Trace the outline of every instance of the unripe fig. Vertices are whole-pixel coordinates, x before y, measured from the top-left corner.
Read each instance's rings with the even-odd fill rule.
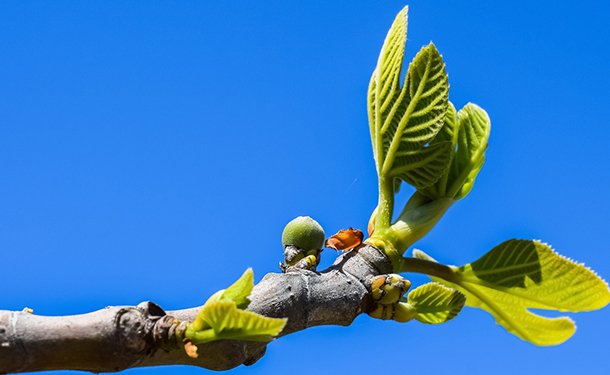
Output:
[[[303,250],[307,253],[316,250],[322,249],[325,239],[325,235],[323,229],[319,223],[307,216],[300,216],[289,222],[284,229],[282,235],[282,243],[284,248],[289,245],[295,246]]]

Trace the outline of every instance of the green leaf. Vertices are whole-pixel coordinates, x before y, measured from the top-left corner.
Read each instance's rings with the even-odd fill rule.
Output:
[[[208,299],[205,303],[204,306],[210,304],[212,304],[219,301],[221,298],[225,290],[224,289],[216,292],[210,297]]]
[[[493,315],[497,323],[522,339],[538,345],[557,345],[568,339],[575,332],[575,326],[572,320],[566,317],[552,318],[543,317],[526,310],[530,308],[577,312],[598,309],[610,303],[610,292],[607,284],[588,268],[558,255],[548,245],[535,241],[511,239],[497,246],[477,261],[455,269],[455,279],[453,283],[432,277],[436,281],[459,290],[467,296],[466,305],[481,308]],[[418,250],[413,256],[421,259],[434,260]]]
[[[379,171],[383,160],[378,158],[383,156],[377,151],[382,144],[381,133],[382,120],[386,118],[398,96],[400,92],[400,75],[402,67],[407,33],[407,29],[408,7],[404,7],[398,14],[387,35],[380,53],[376,69],[373,73],[369,87],[368,96],[368,109],[370,130],[373,144],[375,159]]]
[[[393,168],[389,175],[400,179],[419,189],[423,188],[432,184],[444,173],[451,158],[451,142],[442,142],[433,145],[427,146],[414,153],[406,153],[396,156],[395,162],[398,167]]]
[[[453,151],[455,151],[455,147],[457,144],[458,135],[459,131],[459,123],[456,110],[454,106],[451,102],[448,102],[447,111],[444,122],[444,124],[433,140],[429,144],[435,144],[441,142],[451,142],[453,145]]]
[[[479,172],[485,160],[485,152],[488,146],[488,140],[490,132],[490,119],[486,112],[475,104],[469,103],[458,112],[459,129],[457,146],[457,150],[452,162],[449,172],[447,184],[447,190],[448,196],[452,196],[457,200],[464,198],[470,191]]]
[[[418,249],[414,249],[412,252],[414,258],[421,259],[429,261],[438,263],[438,261],[422,251]]]
[[[444,172],[451,154],[450,145],[424,147],[436,136],[443,125],[448,103],[448,82],[442,58],[432,43],[421,50],[410,65],[406,75],[404,87],[400,88],[400,73],[403,60],[407,26],[407,7],[398,14],[387,36],[369,87],[368,102],[370,129],[377,169],[380,176],[389,177],[396,176],[417,187],[427,186],[436,181]]]
[[[448,288],[437,283],[428,283],[417,288],[409,293],[407,299],[409,304],[415,308],[418,314],[415,319],[423,323],[430,324],[438,324],[446,322],[454,318],[460,312],[464,305],[466,298],[462,293],[454,289]]]
[[[449,168],[456,150],[459,131],[459,123],[456,110],[454,106],[451,102],[448,102],[447,112],[445,117],[444,124],[436,136],[430,143],[431,146],[443,142],[451,142],[450,153],[446,167],[441,177],[437,182],[422,189],[419,189],[421,193],[432,199],[442,198],[446,196],[446,189],[449,172]]]
[[[185,336],[190,339],[196,344],[200,344],[211,341],[223,339],[229,339],[266,342],[270,341],[282,331],[288,319],[269,318],[253,312],[238,309],[235,303],[227,301],[228,302],[218,302],[207,304],[202,309],[199,314],[204,321],[212,328],[196,332],[187,329]]]
[[[384,124],[380,127],[383,155],[383,163],[380,174],[385,175],[399,174],[393,169],[407,166],[410,160],[403,157],[422,152],[422,148],[435,137],[443,125],[448,103],[448,91],[449,87],[442,58],[432,43],[422,49],[416,56],[410,65],[405,79],[405,83],[391,110],[385,118],[381,118]],[[439,173],[436,178],[440,177]]]
[[[220,301],[227,302],[232,302],[236,304],[237,308],[242,309],[246,309],[250,302],[247,297],[250,295],[253,288],[253,274],[252,269],[248,268],[244,273],[235,283],[225,290],[224,289],[216,292],[206,301],[202,309],[201,309],[193,322],[193,327],[196,332],[207,328],[209,325],[202,316],[205,306],[210,306]]]
[[[485,151],[487,151],[487,142],[489,138],[489,132],[491,128],[491,122],[486,112],[475,104],[469,103],[457,113],[460,123],[460,131],[458,137],[458,148],[455,157],[455,161],[456,167],[451,170],[454,177],[449,183],[451,187],[450,192],[457,190],[456,199],[462,199],[469,193],[479,172],[485,161]],[[462,178],[466,174],[466,179],[462,184]]]
[[[434,185],[419,190],[425,195],[432,199],[446,197],[458,200],[463,198],[469,193],[480,170],[485,160],[485,152],[488,146],[488,141],[490,130],[490,121],[486,112],[475,104],[469,103],[456,114],[452,105],[449,106],[444,126],[435,138],[430,144],[451,141],[453,146],[450,166],[439,180]]]
[[[607,284],[588,268],[581,264],[576,263],[557,254],[546,244],[536,241],[511,239],[502,243],[478,260],[468,265],[463,266],[458,269],[461,279],[465,282],[475,283],[487,287],[510,292],[517,297],[528,301],[528,307],[574,312],[595,310],[604,306],[610,302],[610,292]]]
[[[227,289],[216,292],[206,302],[198,313],[194,321],[187,328],[184,334],[186,338],[191,339],[195,345],[215,340],[226,339],[233,339],[255,341],[271,341],[285,326],[287,319],[269,318],[256,313],[244,310],[250,302],[248,298],[253,288],[253,273],[251,269],[247,269],[241,277]]]
[[[253,272],[251,268],[248,268],[244,273],[237,281],[224,291],[219,301],[231,301],[236,303],[238,309],[246,309],[250,302],[248,298],[252,291],[254,285],[253,282]]]
[[[287,319],[269,318],[250,311],[239,310],[234,303],[226,302],[218,302],[204,310],[204,318],[216,332],[219,337],[255,341],[270,341],[273,337],[278,335],[285,326]]]

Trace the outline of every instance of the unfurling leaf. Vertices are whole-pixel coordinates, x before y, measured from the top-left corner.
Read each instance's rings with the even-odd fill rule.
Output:
[[[431,279],[459,290],[467,296],[466,305],[481,308],[493,315],[498,323],[520,338],[538,345],[557,345],[568,339],[575,332],[575,325],[569,317],[548,318],[529,312],[530,308],[577,312],[598,309],[610,303],[610,292],[607,284],[588,268],[558,255],[547,245],[536,241],[511,239],[497,246],[477,261],[455,269],[455,281],[451,283],[435,277]],[[418,258],[433,260],[421,251],[416,251],[413,255]]]
[[[486,112],[475,104],[469,103],[456,114],[453,105],[449,106],[444,126],[435,138],[430,144],[452,142],[452,151],[450,167],[445,171],[443,175],[435,184],[419,190],[425,195],[432,199],[445,197],[457,200],[464,198],[471,190],[475,180],[485,161],[485,151],[487,150],[490,131],[490,121]]]
[[[348,250],[353,248],[361,244],[363,240],[363,231],[356,229],[350,228],[346,230],[341,230],[336,234],[326,240],[325,247],[330,248],[336,250]]]
[[[378,173],[381,172],[383,161],[383,144],[381,128],[382,122],[388,115],[401,90],[400,85],[400,78],[403,62],[407,31],[408,7],[404,7],[397,15],[387,35],[380,53],[377,65],[374,71],[370,82],[368,94],[368,110],[370,131]]]
[[[460,131],[458,135],[458,144],[456,153],[454,158],[455,162],[455,168],[452,164],[450,179],[448,182],[448,190],[451,195],[456,190],[456,199],[462,199],[469,193],[480,170],[485,160],[485,152],[488,146],[488,140],[490,132],[490,119],[486,112],[474,104],[470,103],[458,112],[458,117],[460,124]]]
[[[438,180],[446,170],[451,158],[451,142],[444,142],[424,147],[416,152],[412,152],[396,155],[393,168],[387,175],[398,178],[408,183],[418,189],[422,189],[432,184]]]
[[[187,344],[200,344],[211,341],[223,339],[231,339],[255,341],[270,341],[281,332],[286,323],[287,319],[269,318],[256,313],[244,310],[250,302],[248,298],[253,288],[253,272],[249,268],[235,283],[225,290],[220,290],[210,297],[198,313],[194,321],[189,325],[184,333],[185,348],[189,356],[196,353],[196,349],[186,347]]]
[[[444,124],[436,136],[429,144],[434,144],[444,142],[451,142],[453,146],[453,151],[455,151],[455,147],[457,144],[458,135],[459,131],[459,123],[456,110],[454,106],[451,102],[448,102],[447,111],[445,117]]]
[[[438,180],[447,167],[451,153],[451,143],[426,146],[436,135],[443,125],[447,109],[449,86],[442,57],[432,43],[421,50],[410,65],[407,72],[404,85],[400,88],[400,74],[402,66],[407,32],[407,8],[404,8],[397,16],[387,36],[369,86],[368,101],[369,122],[378,176],[399,178],[417,188],[422,188],[431,184]]]
[[[417,312],[415,319],[423,323],[430,324],[438,324],[446,322],[452,319],[459,314],[464,305],[466,298],[462,293],[454,289],[446,287],[437,283],[428,283],[417,288],[408,294],[407,300],[410,305],[414,307]]]
[[[219,300],[220,301],[230,301],[234,302],[239,309],[246,309],[250,302],[248,298],[252,291],[254,285],[253,282],[253,277],[254,277],[252,269],[248,268],[240,278],[233,284],[223,292]]]
[[[271,340],[280,333],[288,319],[279,319],[266,317],[250,311],[239,310],[233,302],[218,302],[202,309],[201,316],[212,328],[214,335],[206,334],[205,330],[203,335],[198,335],[199,332],[195,333],[193,341],[199,344],[204,342],[221,339],[231,339],[266,342]]]

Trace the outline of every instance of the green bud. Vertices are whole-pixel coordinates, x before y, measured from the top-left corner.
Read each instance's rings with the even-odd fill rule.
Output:
[[[301,249],[291,245],[285,247],[284,253],[285,259],[286,264],[280,263],[280,267],[284,273],[285,271],[286,273],[287,267],[293,267],[315,271],[317,266],[319,263],[321,250],[314,250],[307,252]]]
[[[315,271],[317,266],[319,262],[318,257],[317,259],[315,255],[308,255],[295,264],[295,267],[299,268],[304,269]]]
[[[319,223],[309,217],[300,216],[289,222],[284,229],[282,236],[282,243],[284,248],[289,245],[292,245],[304,250],[307,253],[317,250],[322,249],[325,239],[325,235],[323,229]]]
[[[373,310],[367,314],[374,318],[384,320],[393,320],[397,322],[402,323],[409,321],[415,318],[418,314],[415,308],[411,305],[407,303],[403,302],[398,302],[386,305],[382,304],[377,304]]]
[[[411,284],[408,280],[401,276],[396,274],[390,274],[386,275],[380,275],[373,278],[371,290],[371,295],[374,301],[386,305],[397,303],[403,295],[407,292],[411,285]]]
[[[388,320],[392,318],[393,312],[393,306],[391,305],[386,305],[378,304],[373,311],[369,312],[368,315],[373,318],[384,320]]]
[[[418,314],[415,308],[411,305],[407,303],[399,302],[391,306],[394,308],[392,319],[395,321],[402,323],[409,321],[415,318]]]

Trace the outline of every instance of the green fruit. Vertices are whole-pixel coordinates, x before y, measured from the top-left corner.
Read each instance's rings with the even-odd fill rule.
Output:
[[[289,245],[292,245],[304,250],[306,252],[322,249],[325,239],[325,235],[323,229],[319,223],[307,216],[300,216],[289,222],[284,229],[282,235],[282,243],[284,248]]]

